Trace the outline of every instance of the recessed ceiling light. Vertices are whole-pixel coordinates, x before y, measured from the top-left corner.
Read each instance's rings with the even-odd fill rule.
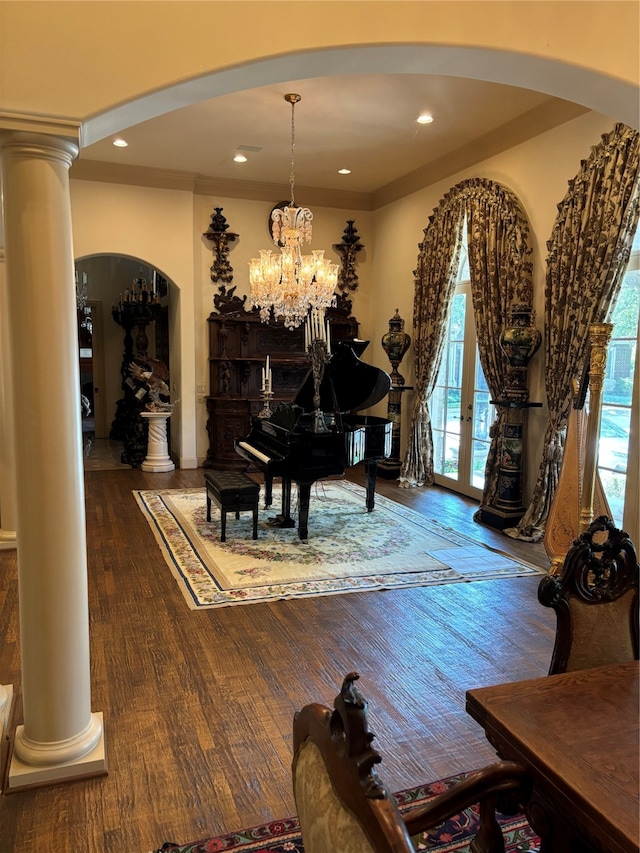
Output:
[[[113,141],[113,145],[117,147],[128,147],[128,143],[123,139],[122,138],[118,138]]]
[[[422,114],[416,119],[417,123],[423,124],[427,124],[432,123],[434,119],[433,119],[432,115],[428,114],[429,113],[426,113]]]
[[[338,170],[338,173],[344,175],[351,174],[351,170],[349,169],[343,168]]]
[[[247,158],[245,155],[241,154],[237,154],[233,157],[234,162],[241,163],[247,162]]]

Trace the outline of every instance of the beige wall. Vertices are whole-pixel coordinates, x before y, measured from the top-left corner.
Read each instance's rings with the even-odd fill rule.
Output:
[[[71,180],[71,193],[75,258],[96,255],[122,255],[138,259],[155,268],[174,283],[171,311],[174,328],[171,337],[171,368],[172,396],[179,401],[172,419],[172,443],[183,467],[195,467],[197,453],[193,425],[195,418],[195,350],[194,331],[198,325],[194,304],[194,266],[193,235],[198,226],[193,221],[193,201],[191,193]],[[91,292],[91,297],[105,302],[105,328],[109,337],[109,312],[115,289],[118,293],[131,285],[128,278],[110,287],[106,293]],[[114,381],[118,384],[122,348],[116,364],[105,364],[106,381],[111,395]],[[114,416],[107,412],[107,421]]]
[[[212,300],[219,287],[211,282],[212,246],[202,235],[207,230],[215,207],[222,207],[230,229],[240,237],[232,246],[229,259],[233,269],[237,296],[249,294],[248,260],[271,245],[267,229],[268,217],[272,204],[252,200],[213,198],[177,191],[152,189],[71,179],[75,259],[95,255],[127,256],[138,259],[162,272],[172,283],[170,297],[172,398],[179,400],[172,421],[172,451],[183,468],[203,463],[207,448],[205,396],[209,391],[207,318],[214,308]],[[347,219],[354,218],[365,248],[357,258],[362,290],[354,295],[354,314],[366,329],[371,323],[372,301],[365,295],[372,283],[373,213],[326,209],[315,209],[312,249],[324,248],[328,257],[336,263],[340,258],[331,245],[340,242]],[[130,285],[129,274],[124,279],[113,261],[104,261],[106,272],[90,278],[90,298],[102,301],[104,306],[106,354],[105,375],[109,425],[115,413],[115,402],[120,396],[120,367],[122,356],[122,331],[110,317],[110,308],[115,296]],[[110,275],[118,281],[108,281]]]
[[[566,98],[638,126],[638,4],[632,0],[563,0],[559,2],[480,0],[378,0],[372,3],[355,0],[308,0],[300,3],[232,0],[143,2],[37,2],[18,0],[0,5],[0,49],[3,81],[1,111],[26,115],[54,116],[84,122],[83,133],[89,143],[148,117],[225,92],[275,82],[329,74],[395,71],[450,74],[507,83]],[[170,95],[162,90],[175,85]]]

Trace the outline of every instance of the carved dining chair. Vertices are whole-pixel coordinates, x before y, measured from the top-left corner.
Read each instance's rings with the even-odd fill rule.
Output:
[[[415,853],[412,837],[439,825],[471,805],[480,804],[480,829],[470,848],[473,853],[504,853],[504,839],[495,812],[498,799],[508,796],[516,803],[521,801],[528,787],[527,774],[514,762],[498,762],[468,776],[464,780],[427,803],[401,814],[395,800],[374,770],[374,765],[381,763],[381,756],[372,746],[374,735],[369,731],[366,712],[367,704],[356,687],[357,673],[350,673],[344,680],[340,693],[335,700],[333,711],[321,704],[306,705],[294,718],[293,787],[305,853],[335,853],[342,850],[351,853]]]
[[[639,570],[636,551],[627,533],[615,527],[613,522],[605,516],[599,516],[572,544],[557,574],[547,574],[539,584],[538,597],[541,604],[553,608],[556,614],[556,637],[549,672],[551,674],[637,660],[639,656],[638,605],[639,583]]]

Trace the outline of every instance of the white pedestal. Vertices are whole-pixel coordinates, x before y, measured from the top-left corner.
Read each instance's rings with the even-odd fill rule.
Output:
[[[141,413],[141,417],[147,419],[149,428],[148,437],[147,455],[141,466],[143,471],[152,472],[167,472],[175,470],[175,466],[168,453],[167,432],[167,422],[172,412],[150,411]]]

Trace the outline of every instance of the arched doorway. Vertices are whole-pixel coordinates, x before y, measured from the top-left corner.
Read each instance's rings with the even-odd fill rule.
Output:
[[[86,278],[86,305],[78,307],[79,352],[82,392],[90,411],[83,419],[83,432],[97,443],[102,442],[102,448],[98,448],[98,456],[106,461],[119,457],[122,463],[136,468],[142,463],[146,446],[141,435],[138,414],[145,404],[135,398],[136,388],[127,371],[131,360],[145,354],[161,360],[170,370],[171,346],[169,331],[170,289],[168,280],[148,260],[113,254],[83,256],[75,261],[80,284]],[[153,288],[154,309],[143,324],[140,311],[134,307],[134,292],[142,293],[142,287],[149,300]],[[122,320],[127,313],[126,305],[130,308],[131,323]]]

